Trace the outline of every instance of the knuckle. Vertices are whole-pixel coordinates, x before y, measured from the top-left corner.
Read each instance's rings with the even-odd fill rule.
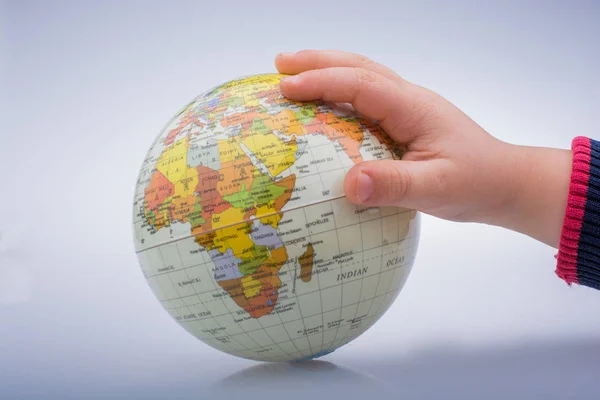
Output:
[[[354,77],[358,87],[368,87],[377,81],[377,77],[375,73],[362,68],[354,68]]]
[[[437,117],[438,113],[438,102],[437,102],[433,99],[425,99],[420,105],[420,110],[424,120],[429,120],[429,121],[433,120]]]
[[[387,177],[387,182],[384,182],[390,198],[390,200],[395,201],[402,199],[406,197],[410,190],[411,182],[410,175],[404,169],[400,168],[390,168]]]
[[[438,114],[438,106],[436,101],[427,97],[416,96],[413,100],[412,109],[407,115],[407,121],[404,121],[407,131],[412,134],[420,134],[420,135],[428,133],[433,126]]]
[[[448,192],[450,185],[448,173],[444,169],[438,168],[433,174],[432,184],[434,185],[435,194],[440,195]]]
[[[370,65],[375,64],[375,62],[369,58],[363,55],[359,54],[354,54],[352,55],[358,65],[362,65],[366,66]]]
[[[415,116],[415,120],[420,123],[431,119],[435,115],[437,114],[437,106],[436,102],[427,97],[415,99],[413,106],[413,115]]]
[[[427,185],[427,197],[426,206],[431,209],[443,209],[445,205],[455,203],[456,205],[457,196],[460,196],[460,192],[455,189],[452,189],[452,185],[450,177],[447,171],[442,168],[437,168],[428,176]]]

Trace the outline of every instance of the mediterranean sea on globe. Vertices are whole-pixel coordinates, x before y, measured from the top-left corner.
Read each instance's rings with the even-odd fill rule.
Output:
[[[282,96],[279,85],[282,74],[263,74],[232,80],[199,96],[181,110],[165,127],[152,144],[143,162],[135,192],[133,221],[136,251],[142,271],[152,291],[167,312],[188,332],[218,350],[247,359],[266,361],[297,361],[320,357],[355,339],[375,323],[393,303],[409,276],[417,252],[421,218],[416,211],[398,208],[358,207],[344,197],[343,184],[345,175],[352,166],[363,161],[401,158],[403,152],[375,123],[361,117],[348,107],[320,102],[296,102]]]

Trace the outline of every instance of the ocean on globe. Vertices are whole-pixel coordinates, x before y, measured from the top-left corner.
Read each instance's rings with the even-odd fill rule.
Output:
[[[262,361],[297,361],[320,357],[352,341],[373,325],[393,303],[407,280],[416,256],[419,238],[420,218],[416,211],[398,208],[358,207],[344,198],[343,183],[345,175],[351,167],[364,161],[402,158],[402,151],[376,124],[355,114],[351,108],[322,102],[296,102],[282,96],[279,85],[282,74],[264,74],[233,80],[202,94],[187,105],[167,124],[152,144],[143,161],[135,191],[133,221],[136,253],[142,270],[151,290],[171,317],[191,334],[212,347],[235,356]]]

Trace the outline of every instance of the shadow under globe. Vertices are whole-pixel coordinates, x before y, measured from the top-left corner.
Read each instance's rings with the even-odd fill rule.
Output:
[[[389,394],[393,392],[389,384],[369,374],[344,367],[327,361],[312,360],[303,362],[277,363],[263,363],[238,371],[215,383],[212,389],[223,394],[232,392],[241,394],[245,391],[260,388],[270,391],[285,391],[289,393],[316,393],[315,389],[324,399],[327,394],[339,393],[342,387],[346,392],[350,387],[354,393]]]

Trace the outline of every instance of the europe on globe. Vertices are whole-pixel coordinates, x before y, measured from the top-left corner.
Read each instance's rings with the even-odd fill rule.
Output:
[[[279,85],[282,74],[263,74],[229,81],[197,97],[172,118],[151,145],[141,167],[135,191],[133,219],[135,248],[141,268],[151,290],[171,317],[191,334],[218,350],[247,359],[266,361],[300,361],[322,356],[352,341],[373,325],[390,307],[406,282],[415,259],[419,240],[420,218],[416,211],[391,207],[358,207],[344,197],[343,184],[345,175],[351,167],[364,161],[402,158],[402,152],[377,124],[358,115],[349,107],[321,102],[296,102],[282,96]]]

